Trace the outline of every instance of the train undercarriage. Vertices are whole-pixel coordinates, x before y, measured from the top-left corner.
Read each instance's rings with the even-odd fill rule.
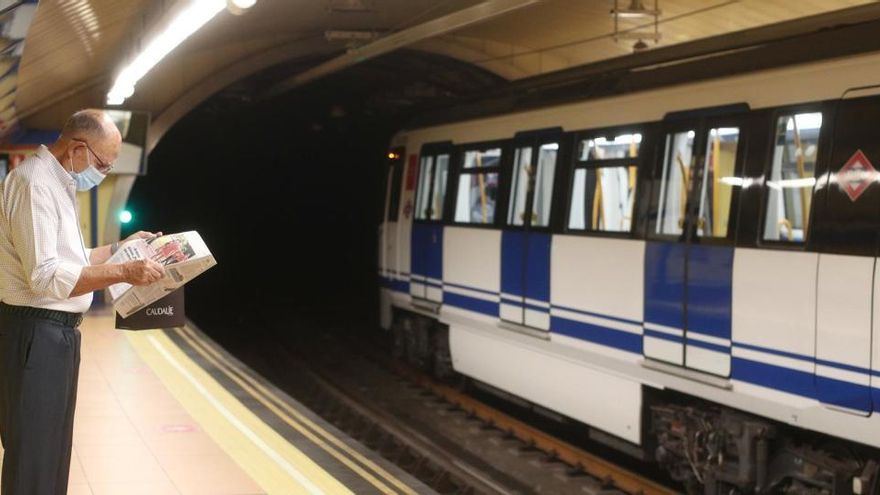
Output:
[[[665,469],[673,480],[680,482],[688,494],[722,495],[731,494],[841,495],[880,495],[880,454],[876,450],[817,433],[805,431],[677,392],[646,387],[643,413],[648,425],[646,439],[640,447],[619,448],[623,441],[615,442],[605,434],[594,437],[620,450],[643,459],[652,459]],[[429,317],[395,309],[391,328],[394,356],[442,380],[459,377],[452,367],[448,327]],[[544,410],[539,405],[531,405],[538,412]],[[559,416],[560,421],[575,421]]]

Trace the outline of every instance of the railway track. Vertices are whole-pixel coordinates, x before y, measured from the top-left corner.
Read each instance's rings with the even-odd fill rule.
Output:
[[[325,419],[409,472],[440,493],[485,494],[567,493],[612,495],[627,494],[662,495],[677,492],[539,430],[396,360],[390,360],[378,352],[326,335],[321,342],[298,342],[294,350],[281,345],[274,363],[268,363],[274,381]]]

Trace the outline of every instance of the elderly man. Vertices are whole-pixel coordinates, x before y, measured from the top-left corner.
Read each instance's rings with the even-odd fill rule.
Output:
[[[112,167],[120,150],[121,135],[104,111],[84,110],[74,114],[65,125],[58,140],[48,147],[42,146],[6,177],[0,202],[0,436],[5,452],[2,473],[2,495],[64,495],[67,490],[80,353],[80,333],[77,327],[92,301],[92,292],[118,282],[140,285],[153,283],[164,276],[162,265],[148,259],[120,264],[105,264],[117,245],[86,249],[81,236],[75,193],[95,187]],[[152,234],[141,232],[135,236],[144,237]]]

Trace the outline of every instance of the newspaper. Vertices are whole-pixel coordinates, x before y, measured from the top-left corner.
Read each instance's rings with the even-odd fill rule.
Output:
[[[216,264],[216,261],[197,231],[189,231],[156,237],[149,239],[136,239],[123,243],[115,254],[109,258],[108,263],[122,263],[134,260],[149,258],[163,265],[165,269],[165,277],[155,283],[144,286],[133,286],[127,283],[117,283],[108,288],[110,299],[116,310],[123,318],[127,317],[185,284]]]

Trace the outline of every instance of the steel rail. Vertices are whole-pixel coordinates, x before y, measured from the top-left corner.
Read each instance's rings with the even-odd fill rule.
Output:
[[[397,374],[437,395],[499,429],[504,431],[520,440],[552,455],[564,462],[581,469],[589,475],[610,481],[616,487],[629,493],[639,493],[645,495],[671,495],[679,493],[662,485],[598,457],[497,410],[444,384],[439,383],[426,375],[410,367],[396,361],[391,364],[391,369]]]

